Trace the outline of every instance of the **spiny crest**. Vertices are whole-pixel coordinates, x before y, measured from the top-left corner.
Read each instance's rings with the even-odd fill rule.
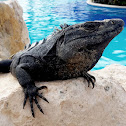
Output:
[[[35,46],[45,43],[46,39],[44,37],[44,39],[39,41],[38,43],[38,41],[31,44],[30,43],[25,46],[25,49],[29,49],[28,50],[35,47]],[[60,27],[62,29],[58,29],[56,26],[55,29],[52,34],[52,35],[48,36],[47,39],[51,38],[49,37],[53,35],[54,36],[56,34],[61,31],[70,26],[71,25],[69,25],[65,23],[63,24],[61,24]]]
[[[38,41],[31,44],[30,43],[25,46],[25,49],[30,49],[38,45],[45,43],[46,39],[44,37],[44,39],[39,41],[38,43]]]
[[[70,26],[71,25],[69,25],[65,23],[63,24],[61,24],[60,27],[62,29],[58,29],[56,26],[52,34],[53,35],[57,34],[58,33],[66,28]]]
[[[59,26],[63,29],[64,29],[70,26],[71,25],[69,25],[65,23],[63,24],[62,24]]]

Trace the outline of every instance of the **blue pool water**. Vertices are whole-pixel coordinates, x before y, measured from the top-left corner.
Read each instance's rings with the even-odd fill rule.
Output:
[[[18,0],[19,4],[23,7],[24,14],[23,16],[29,31],[29,35],[31,40],[31,43],[38,41],[46,37],[53,32],[54,28],[55,27],[59,27],[59,25],[64,23],[71,24],[79,23],[87,21],[100,20],[114,18],[119,18],[123,19],[126,23],[126,9],[108,8],[98,7],[87,5],[86,0]],[[114,38],[105,50],[102,57],[101,58],[97,64],[93,69],[94,70],[100,69],[105,67],[106,65],[113,64],[118,64],[125,65],[126,67],[126,25],[125,25],[124,29],[118,36]]]

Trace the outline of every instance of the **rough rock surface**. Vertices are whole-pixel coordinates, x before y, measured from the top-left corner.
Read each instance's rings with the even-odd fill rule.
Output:
[[[87,82],[81,78],[74,79],[63,81],[46,82],[42,82],[36,83],[37,86],[44,85],[48,86],[48,90],[43,90],[44,96],[49,100],[49,104],[39,98],[39,102],[43,109],[45,114],[44,115],[38,110],[36,105],[34,103],[35,114],[36,118],[32,118],[30,109],[28,101],[24,110],[22,107],[24,93],[23,95],[22,89],[15,78],[10,74],[0,74],[0,125],[3,126],[126,126],[126,67],[118,65],[110,65],[104,69],[96,71],[90,72],[91,74],[95,76],[97,80],[96,85],[93,90],[91,86],[89,87],[87,86]]]
[[[23,11],[21,7],[16,0],[10,0],[8,1],[0,2],[0,58],[5,59],[9,58],[12,55],[20,50],[22,50],[23,49],[25,44],[28,43],[29,43],[29,39],[28,30],[22,16],[23,16]]]

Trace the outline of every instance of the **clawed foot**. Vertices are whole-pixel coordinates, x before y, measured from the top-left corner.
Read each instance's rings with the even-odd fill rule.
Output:
[[[28,87],[24,89],[25,96],[23,106],[23,110],[26,104],[27,98],[29,97],[30,106],[31,108],[32,116],[35,117],[34,113],[33,104],[33,100],[35,102],[39,110],[44,114],[43,110],[42,109],[37,100],[37,96],[41,98],[47,102],[49,103],[47,99],[46,98],[42,96],[43,95],[37,92],[42,89],[48,89],[46,88],[48,87],[44,86],[39,87],[39,88],[34,85],[32,85],[28,86]]]
[[[88,83],[88,87],[90,86],[90,82],[91,83],[94,89],[95,81],[96,81],[95,77],[87,73],[86,74],[85,72],[84,77],[87,81]]]

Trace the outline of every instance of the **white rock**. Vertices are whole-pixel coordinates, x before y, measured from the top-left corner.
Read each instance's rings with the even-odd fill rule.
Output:
[[[22,107],[24,96],[22,89],[15,78],[10,74],[0,74],[0,87],[1,85],[0,92],[0,125],[3,126],[126,126],[126,67],[118,65],[110,65],[104,69],[96,71],[90,72],[90,74],[94,75],[97,79],[95,88],[93,89],[87,86],[87,82],[81,78],[68,80],[64,81],[44,82],[36,83],[37,86],[46,85],[48,88],[48,90],[43,90],[43,93],[50,103],[49,104],[42,100],[43,99],[38,99],[39,103],[43,109],[44,115],[40,112],[34,103],[35,118],[32,117],[28,100],[24,110]]]
[[[23,16],[23,11],[21,7],[16,0],[11,0],[7,1],[4,1],[0,2],[0,58],[5,59],[9,58],[10,56],[14,54],[20,50],[24,49],[25,44],[28,43],[29,43],[29,37],[28,30],[22,16]]]

